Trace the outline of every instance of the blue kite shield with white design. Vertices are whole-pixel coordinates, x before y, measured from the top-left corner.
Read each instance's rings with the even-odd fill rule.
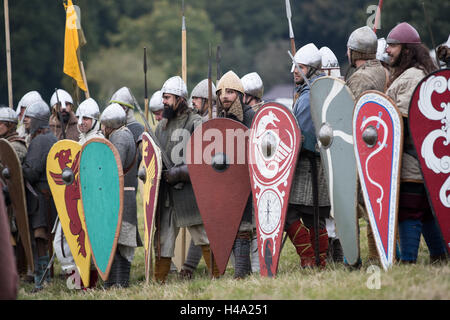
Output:
[[[342,80],[331,77],[321,77],[312,83],[310,93],[311,115],[319,142],[321,157],[328,179],[331,212],[335,220],[337,234],[340,240],[347,262],[351,265],[357,264],[359,260],[359,248],[357,214],[357,187],[356,164],[353,149],[352,122],[354,99],[350,90]]]
[[[122,165],[118,151],[111,142],[103,138],[93,138],[84,144],[81,151],[79,172],[81,195],[88,238],[94,262],[101,277],[105,282],[108,278],[117,246],[122,220],[124,186]]]
[[[400,175],[400,166],[403,144],[403,122],[400,113],[392,100],[381,92],[375,91],[366,91],[358,99],[355,106],[353,121],[354,149],[360,181],[367,212],[382,266],[386,270],[393,264],[395,257],[395,248]]]
[[[289,109],[279,103],[269,102],[263,105],[254,116],[252,124],[248,150],[249,168],[253,198],[256,225],[260,270],[261,276],[276,276],[278,263],[281,250],[282,238],[291,187],[301,143],[301,133],[295,117]]]

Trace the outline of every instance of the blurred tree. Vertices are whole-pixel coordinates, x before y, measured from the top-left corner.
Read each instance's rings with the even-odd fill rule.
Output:
[[[142,100],[143,75],[142,66],[143,46],[148,47],[149,69],[149,90],[153,91],[160,88],[165,79],[181,72],[181,0],[131,0],[72,0],[81,8],[81,22],[88,44],[81,49],[81,57],[85,66],[91,95],[101,101],[109,99],[108,95],[120,86],[129,84],[138,99]],[[227,0],[186,0],[188,83],[189,90],[207,75],[207,60],[208,42],[214,50],[219,43],[222,49],[221,71],[233,70],[241,76],[248,72],[255,71],[261,74],[268,91],[272,84],[291,80],[289,72],[290,62],[286,52],[289,48],[288,30],[284,1],[262,0],[257,1]],[[14,104],[29,90],[38,90],[45,100],[49,99],[55,87],[62,87],[71,92],[73,83],[63,72],[64,29],[65,15],[62,0],[45,1],[9,0],[11,33]],[[312,41],[319,47],[327,46],[334,51],[344,72],[347,61],[345,54],[348,37],[353,30],[366,24],[372,13],[367,11],[369,5],[378,5],[378,0],[348,0],[344,3],[331,0],[291,0],[293,26],[298,48]],[[397,0],[384,2],[381,18],[381,28],[377,33],[377,37],[386,37],[388,33],[397,23],[406,21],[416,27],[424,43],[431,48],[431,40],[421,4],[425,3],[437,46],[446,41],[450,30],[450,23],[448,16],[450,1],[434,0]],[[3,29],[0,33],[0,102],[7,102],[5,43],[5,34]],[[1,19],[1,30],[5,21]],[[0,12],[3,18],[3,5]]]
[[[152,12],[135,19],[124,17],[119,20],[119,33],[109,35],[109,41],[114,47],[102,49],[92,59],[88,73],[90,80],[99,91],[99,98],[108,99],[103,95],[108,95],[122,86],[129,86],[135,94],[137,99],[142,100],[144,95],[143,90],[143,47],[147,47],[148,61],[148,82],[150,94],[154,91],[159,90],[167,78],[174,75],[181,75],[181,5],[177,11],[166,1],[156,1]],[[198,82],[207,77],[208,65],[207,66],[208,44],[210,41],[213,46],[220,41],[221,37],[219,33],[214,32],[214,27],[207,14],[204,10],[186,6],[185,10],[187,29],[187,60],[188,88],[192,89]],[[130,79],[132,71],[134,75],[134,80]],[[109,74],[106,78],[101,74]]]

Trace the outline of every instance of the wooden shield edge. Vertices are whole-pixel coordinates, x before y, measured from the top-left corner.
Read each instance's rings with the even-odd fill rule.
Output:
[[[16,218],[17,225],[19,234],[22,240],[24,248],[27,264],[32,272],[34,272],[34,263],[32,247],[31,242],[30,226],[28,216],[28,212],[27,205],[25,199],[23,199],[23,206],[25,210],[23,218],[23,223]],[[11,154],[15,157],[19,168],[22,169],[22,166],[18,157],[13,147],[9,141],[5,139],[1,138],[0,143],[7,144],[11,151]],[[25,197],[25,190],[24,181],[22,170],[19,170],[18,174],[19,178],[22,182],[21,187],[23,196]],[[4,181],[4,185],[9,185],[8,181]]]
[[[395,113],[389,113],[391,117],[394,114],[398,117],[400,134],[399,139],[399,155],[398,163],[396,188],[397,192],[394,201],[395,201],[394,206],[395,213],[392,219],[393,227],[389,222],[389,228],[388,233],[393,232],[393,235],[391,240],[392,248],[392,255],[390,260],[384,253],[384,251],[380,236],[375,223],[373,210],[371,210],[371,206],[366,204],[370,203],[367,192],[363,186],[362,187],[363,196],[369,218],[370,226],[374,235],[377,250],[384,270],[390,269],[388,268],[392,266],[396,256],[396,247],[398,219],[398,207],[400,192],[400,180],[402,163],[403,145],[403,134],[404,132],[402,116],[395,103],[390,97],[380,91],[372,90],[367,90],[360,95],[356,100],[355,104],[353,122],[353,129],[355,130],[357,115],[357,106],[360,101],[366,94],[373,93],[377,94],[388,101],[393,107]],[[362,170],[359,159],[356,140],[354,139],[355,156],[357,160],[358,175],[362,176]],[[389,249],[389,242],[388,247]]]
[[[119,153],[116,148],[109,140],[102,138],[92,138],[83,145],[81,150],[80,161],[84,150],[88,144],[95,142],[106,144],[112,152],[115,158],[118,170],[120,193],[120,201],[118,221],[116,231],[112,248],[108,262],[108,265],[104,273],[99,267],[98,267],[89,237],[88,225],[86,224],[88,242],[91,249],[92,258],[98,272],[103,281],[105,281],[108,279],[111,268],[116,250],[121,228],[123,212],[124,194],[124,178],[122,164]],[[81,192],[82,204],[83,202],[83,193]],[[85,213],[84,204],[83,205],[83,214]]]

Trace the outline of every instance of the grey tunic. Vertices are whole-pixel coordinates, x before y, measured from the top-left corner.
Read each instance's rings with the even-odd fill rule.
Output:
[[[317,145],[317,141],[313,124],[310,113],[310,101],[309,97],[310,91],[307,84],[297,88],[299,95],[294,105],[293,112],[296,117],[302,132],[302,150],[299,155],[290,193],[289,203],[292,204],[307,206],[313,206],[312,176],[311,173],[311,163],[305,153],[315,151],[315,156],[318,178],[319,202],[319,207],[330,206],[327,180],[326,176]],[[310,80],[311,83],[320,76],[313,76]]]
[[[122,224],[118,243],[125,246],[136,247],[141,244],[137,229],[137,212],[135,187],[136,173],[134,170],[130,170],[134,165],[136,153],[137,151],[133,136],[129,129],[126,127],[122,127],[112,132],[109,139],[118,151],[121,159],[124,173],[124,202]]]
[[[57,142],[57,139],[52,132],[48,131],[47,133],[37,135],[31,142],[23,164],[23,171],[24,179],[28,181],[35,189],[38,195],[38,206],[31,210],[31,205],[28,209],[28,213],[30,217],[32,229],[43,227],[52,228],[57,215],[53,200],[51,196],[46,173],[46,162],[48,154],[53,144]],[[51,197],[48,200],[44,195],[44,192]]]
[[[188,140],[195,128],[202,123],[202,118],[197,114],[187,110],[169,121],[164,119],[158,123],[155,134],[164,152],[170,157],[172,162],[176,165],[181,165],[186,163],[185,154]],[[159,197],[161,202],[160,206],[162,215],[172,212],[175,216],[175,223],[177,227],[184,227],[196,225],[203,223],[196,203],[195,197],[191,183],[180,183],[174,186],[167,185],[162,178]]]

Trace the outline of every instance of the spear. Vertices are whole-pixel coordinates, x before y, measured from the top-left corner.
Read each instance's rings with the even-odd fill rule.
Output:
[[[182,78],[186,85],[187,87],[187,68],[186,47],[186,32],[185,11],[184,0],[182,0]],[[181,243],[181,264],[184,264],[186,257],[186,228],[182,228],[181,231]]]
[[[295,39],[293,30],[291,18],[292,18],[292,14],[291,10],[290,1],[288,0],[285,1],[286,5],[286,15],[288,20],[289,28],[289,34],[291,46],[291,51],[294,56],[296,52],[295,42]]]
[[[434,52],[435,52],[435,58],[437,65],[438,68],[440,68],[440,62],[437,53],[437,49],[435,43],[434,38],[431,27],[429,23],[429,21],[425,6],[425,2],[423,0],[422,3],[425,19],[431,39]]]
[[[148,120],[149,108],[148,89],[147,82],[147,60],[146,47],[144,47],[144,58],[143,62],[144,80],[144,101],[145,107],[144,105],[145,115],[146,119]],[[155,125],[155,121],[153,115],[153,113],[151,113],[151,117],[153,125]]]
[[[373,31],[376,33],[378,28],[379,28],[381,17],[381,11],[383,3],[383,0],[379,0],[379,2],[376,13],[374,25]]]
[[[209,115],[209,119],[212,119],[212,75],[211,56],[211,44],[209,44],[208,57],[208,105]]]
[[[217,46],[216,55],[216,86],[217,86],[219,81],[221,77],[221,71],[220,67],[221,57],[221,49],[220,45]]]
[[[186,84],[187,86],[187,67],[186,48],[186,30],[185,15],[185,11],[184,0],[182,0],[182,76],[183,80]]]
[[[4,0],[4,5],[5,27],[5,41],[6,47],[7,69],[8,92],[9,105],[12,109],[13,107],[13,101],[12,80],[11,56],[10,37],[9,15],[9,7],[8,0]]]
[[[147,66],[146,51],[146,47],[144,47],[143,69],[144,73],[144,104],[145,116],[148,121],[148,115],[149,103],[148,99],[147,82]]]
[[[65,127],[61,112],[63,106],[59,99],[58,92],[57,88],[55,88],[55,92],[57,100],[57,104],[59,104],[60,108],[57,112],[57,115],[61,125],[61,127],[63,139],[66,139],[66,136]]]

